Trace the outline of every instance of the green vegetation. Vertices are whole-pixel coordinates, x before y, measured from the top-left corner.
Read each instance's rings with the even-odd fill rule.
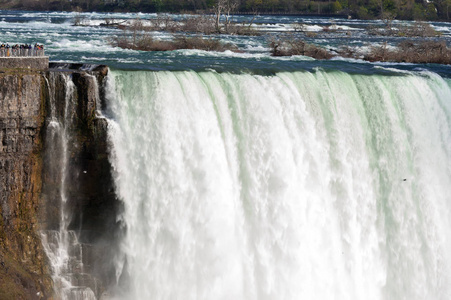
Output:
[[[292,0],[164,0],[0,0],[0,9],[54,10],[78,11],[104,11],[157,12],[189,12],[221,14],[227,18],[232,12],[239,12],[252,14],[263,13],[290,13],[295,14],[348,15],[362,19],[375,18],[385,19],[387,15],[399,19],[432,20],[450,20],[451,0],[435,0],[429,1],[411,0]]]

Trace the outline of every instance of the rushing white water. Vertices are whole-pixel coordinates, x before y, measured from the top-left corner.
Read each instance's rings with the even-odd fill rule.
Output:
[[[122,299],[451,299],[451,83],[432,73],[409,73],[393,76],[350,74],[317,70],[313,72],[280,73],[268,76],[206,72],[137,72],[115,71],[109,75],[109,132],[112,145],[111,159],[114,169],[117,192],[124,204],[123,219],[127,229],[122,248],[127,263],[118,260],[118,274],[122,271],[129,275],[129,287]]]

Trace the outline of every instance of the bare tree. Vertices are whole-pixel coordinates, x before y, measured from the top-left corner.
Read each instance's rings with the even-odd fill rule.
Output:
[[[393,21],[395,20],[396,16],[397,15],[389,12],[384,12],[381,14],[381,18],[383,22],[385,25],[386,29],[391,36],[393,33]]]
[[[235,11],[239,4],[238,0],[217,0],[214,6],[215,20],[215,24],[216,30],[219,34],[221,31],[220,21],[221,15],[223,15],[225,19],[224,25],[226,33],[230,32],[229,31],[229,26],[231,22],[231,14]]]
[[[445,0],[446,10],[446,16],[448,20],[450,19],[449,10],[450,5],[451,7],[451,0]]]
[[[259,14],[259,9],[261,6],[263,2],[262,0],[251,0],[247,3],[249,3],[251,8],[253,17],[249,23],[248,27],[249,31],[256,18]]]
[[[217,0],[213,8],[214,9],[215,17],[215,24],[216,30],[219,34],[221,32],[220,27],[220,18],[223,12],[226,0]]]
[[[139,18],[135,18],[130,25],[130,29],[132,34],[132,37],[133,45],[137,46],[137,40],[139,40],[140,39],[144,29],[144,25],[141,19]]]
[[[74,10],[76,13],[74,18],[74,22],[73,25],[77,26],[81,26],[85,25],[86,21],[86,17],[82,15],[82,11],[81,7],[77,6]]]

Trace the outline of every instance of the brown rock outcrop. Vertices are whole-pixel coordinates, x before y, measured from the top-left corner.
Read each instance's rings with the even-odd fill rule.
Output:
[[[8,72],[0,73],[0,237],[0,299],[35,299],[48,298],[51,294],[51,282],[45,256],[38,233],[39,226],[37,216],[39,205],[42,183],[41,178],[42,165],[41,152],[42,148],[41,131],[43,120],[43,107],[42,102],[43,84],[43,75],[37,72],[26,71],[22,72]]]
[[[40,233],[59,230],[61,220],[61,169],[56,161],[62,158],[58,148],[54,146],[54,140],[49,139],[49,125],[56,120],[63,123],[67,131],[67,175],[65,191],[71,216],[67,229],[76,233],[83,253],[83,270],[74,276],[74,285],[88,286],[98,297],[115,280],[112,259],[115,249],[114,242],[120,234],[120,227],[116,217],[121,207],[115,195],[108,154],[107,139],[107,120],[98,115],[101,104],[99,97],[103,93],[101,84],[108,71],[107,67],[98,67],[88,72],[76,69],[71,70],[64,65],[64,69],[51,69],[44,72],[24,70],[0,70],[0,299],[54,299],[49,259],[42,246]],[[73,93],[69,105],[65,103],[68,93]]]

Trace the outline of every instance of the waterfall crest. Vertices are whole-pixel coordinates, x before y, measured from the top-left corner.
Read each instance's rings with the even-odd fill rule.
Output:
[[[109,76],[109,136],[112,149],[110,157],[113,166],[117,193],[124,205],[123,220],[126,226],[126,234],[121,247],[125,260],[116,260],[118,276],[128,277],[125,299],[299,299],[300,295],[306,299],[449,299],[451,295],[451,198],[451,82],[429,72],[370,76],[318,70],[314,72],[290,72],[267,76],[205,72],[138,72],[114,71]]]

